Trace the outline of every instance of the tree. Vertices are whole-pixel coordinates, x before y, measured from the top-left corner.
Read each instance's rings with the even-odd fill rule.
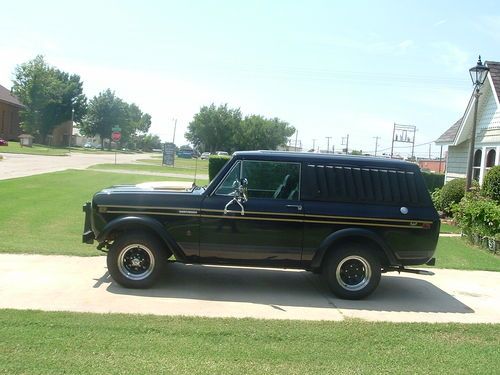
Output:
[[[295,128],[287,123],[276,118],[271,119],[267,119],[259,115],[246,116],[240,124],[238,131],[235,134],[235,145],[237,150],[275,150],[278,146],[286,144],[287,138],[294,134]]]
[[[81,125],[80,129],[83,134],[89,136],[99,135],[101,139],[102,147],[104,147],[104,139],[111,137],[112,128],[119,127],[127,133],[128,129],[126,128],[128,120],[128,104],[116,96],[114,92],[109,89],[107,89],[91,99],[88,108],[87,113]]]
[[[20,112],[21,124],[24,131],[39,137],[42,143],[56,126],[71,119],[74,108],[74,120],[79,122],[85,113],[87,100],[83,92],[83,84],[78,75],[71,75],[48,65],[40,54],[32,60],[17,66],[14,73],[13,92],[25,106]]]
[[[185,134],[185,138],[189,141],[196,147],[213,152],[220,150],[231,150],[234,146],[234,133],[238,128],[241,121],[241,113],[239,109],[230,109],[227,104],[216,107],[214,103],[209,106],[203,106],[188,126],[188,130]]]
[[[89,103],[87,114],[80,128],[81,132],[85,135],[94,137],[97,133],[101,138],[102,145],[104,146],[104,139],[110,137],[114,127],[119,127],[121,130],[121,138],[120,142],[123,144],[130,144],[136,147],[143,148],[138,144],[142,144],[145,140],[144,135],[149,129],[151,125],[151,117],[148,113],[143,113],[135,103],[129,104],[117,97],[113,91],[108,89],[95,96]],[[148,145],[153,141],[149,137],[146,141]]]
[[[162,147],[162,142],[159,136],[150,134],[141,134],[134,137],[133,136],[134,147],[131,148],[138,149],[145,151],[151,151],[154,149],[161,149]]]

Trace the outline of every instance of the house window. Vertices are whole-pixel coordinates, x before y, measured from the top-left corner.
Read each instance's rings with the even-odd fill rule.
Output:
[[[496,151],[495,149],[491,149],[487,152],[486,161],[486,171],[487,171],[493,167],[495,166],[496,155]]]
[[[477,149],[474,154],[473,171],[473,179],[479,181],[481,167],[482,151],[483,150]]]

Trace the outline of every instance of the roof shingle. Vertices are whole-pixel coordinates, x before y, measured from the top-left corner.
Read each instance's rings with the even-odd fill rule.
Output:
[[[1,85],[0,86],[0,101],[3,102],[19,107],[23,107],[23,104],[20,102],[18,98],[11,94],[10,90]]]

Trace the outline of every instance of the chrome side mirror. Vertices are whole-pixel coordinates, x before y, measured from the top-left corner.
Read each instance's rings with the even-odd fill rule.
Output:
[[[240,209],[240,214],[244,217],[244,208],[243,203],[247,202],[248,198],[247,197],[248,187],[247,189],[248,184],[248,180],[245,178],[240,180],[235,180],[232,186],[234,190],[233,194],[233,198],[225,205],[224,210],[224,214],[227,214],[229,212],[228,208],[231,204],[235,203],[239,205]]]

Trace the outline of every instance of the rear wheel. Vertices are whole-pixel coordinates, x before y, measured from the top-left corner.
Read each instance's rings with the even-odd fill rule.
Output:
[[[348,299],[360,299],[365,297],[372,293],[378,285],[381,277],[381,266],[379,258],[373,249],[364,247],[357,244],[347,244],[332,252],[327,259],[323,271],[324,275],[329,286],[333,293],[341,298]]]
[[[168,258],[162,243],[155,237],[142,232],[133,232],[118,237],[114,242],[109,251],[107,257],[107,261],[108,271],[115,281],[121,285],[130,288],[147,288],[153,285],[154,283],[163,272]]]

